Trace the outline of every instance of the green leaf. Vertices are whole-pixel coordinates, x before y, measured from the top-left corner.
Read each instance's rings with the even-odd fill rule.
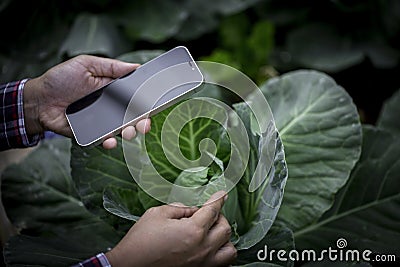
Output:
[[[287,178],[287,168],[285,158],[284,149],[280,137],[276,133],[274,129],[265,136],[256,135],[251,129],[252,119],[252,114],[250,108],[244,103],[239,103],[234,105],[235,110],[246,127],[250,145],[250,157],[245,174],[236,186],[237,190],[238,204],[235,203],[237,207],[240,207],[240,211],[233,215],[227,213],[227,218],[234,218],[234,220],[230,219],[231,224],[236,223],[239,237],[236,247],[240,250],[245,250],[251,247],[260,241],[266,235],[275,219],[283,198],[283,192]],[[252,180],[260,181],[258,189],[253,192],[249,192],[249,186]],[[272,153],[265,153],[273,146],[275,153],[273,159],[267,157]],[[272,161],[274,162],[270,170],[267,163]],[[267,165],[257,166],[260,162]],[[256,167],[261,168],[256,172]],[[228,207],[230,199],[228,198]]]
[[[83,148],[74,143],[71,149],[71,159],[72,177],[78,192],[86,208],[94,214],[99,216],[117,229],[126,230],[130,227],[131,223],[125,220],[120,220],[103,209],[103,193],[106,187],[110,185],[128,190],[137,191],[138,189],[131,176],[124,160],[122,149],[121,139],[117,137],[119,149],[106,150],[101,147]]]
[[[11,0],[2,0],[0,3],[0,12],[1,12],[5,9],[6,9],[9,4],[10,4]]]
[[[277,134],[276,139],[276,148],[275,152],[274,163],[264,181],[256,191],[250,193],[244,189],[248,189],[250,177],[254,175],[254,171],[246,172],[245,176],[239,182],[237,187],[240,206],[242,210],[242,215],[246,225],[240,227],[248,230],[244,233],[241,233],[239,241],[235,246],[240,250],[245,250],[252,247],[262,239],[267,233],[275,220],[276,217],[284,196],[284,190],[288,176],[288,171],[285,160],[285,154],[280,137]],[[259,157],[263,157],[261,150],[267,145],[261,139],[260,144],[260,151],[258,151]],[[250,162],[250,169],[254,166],[255,162]],[[262,171],[255,174],[258,175],[265,175]],[[263,179],[263,177],[257,177],[251,179]],[[257,162],[258,158],[257,158],[250,159]]]
[[[174,185],[183,187],[192,188],[196,195],[191,192],[185,195],[186,198],[197,198],[194,202],[198,202],[199,200],[198,198],[203,198],[205,189],[202,185],[206,185],[209,181],[208,177],[207,177],[209,169],[208,167],[196,167],[184,170],[183,170],[175,180]],[[173,203],[174,202],[178,202],[184,193],[177,191],[181,187],[174,187],[171,191],[169,197],[169,202]],[[178,200],[177,198],[178,195]]]
[[[138,195],[138,199],[139,197],[140,202],[144,208],[146,210],[152,207],[158,206],[163,204],[161,202],[155,199],[149,195],[144,191],[141,189],[140,188]]]
[[[225,64],[235,68],[240,68],[240,64],[234,54],[229,51],[224,50],[217,48],[209,56],[203,57],[202,56],[202,60],[207,61],[215,62]]]
[[[223,214],[230,224],[232,229],[231,242],[235,245],[239,242],[240,238],[240,232],[244,231],[242,228],[244,228],[245,224],[242,212],[240,208],[238,193],[237,187],[234,187],[228,194],[228,198],[225,202],[223,207],[222,208],[222,212]],[[237,228],[241,227],[241,229]]]
[[[334,72],[338,72],[361,62],[364,58],[364,54],[362,50],[356,48],[351,39],[335,31],[335,29],[328,25],[318,24],[311,24],[297,28],[288,34],[288,39],[287,44],[288,50],[294,62],[304,67],[311,68],[323,71]]]
[[[340,237],[347,240],[346,249],[370,250],[374,253],[394,253],[398,258],[400,247],[399,243],[400,237],[400,190],[400,140],[387,132],[371,126],[364,126],[363,131],[363,142],[361,158],[355,167],[348,182],[339,192],[336,197],[334,206],[327,212],[319,222],[294,232],[297,247],[302,248],[312,247],[319,249],[324,249],[336,246],[336,242]]]
[[[219,18],[221,16],[231,15],[239,12],[247,8],[256,4],[259,0],[242,1],[240,0],[220,0],[216,1],[211,4],[209,2],[201,0],[194,0],[190,1],[185,1],[182,8],[188,12],[188,15],[181,27],[179,31],[174,37],[180,40],[191,40],[199,37],[204,34],[213,30],[218,26]]]
[[[11,220],[17,228],[39,231],[46,231],[65,226],[70,221],[77,219],[85,219],[89,218],[88,213],[84,208],[76,192],[70,176],[69,157],[69,151],[70,143],[67,139],[63,139],[50,142],[45,142],[25,159],[20,165],[12,165],[5,170],[2,175],[2,195],[4,205]],[[79,207],[78,211],[75,207]]]
[[[243,11],[249,7],[254,5],[259,2],[261,1],[259,0],[249,0],[245,1],[239,0],[219,0],[215,2],[214,3],[214,8],[220,13],[224,15],[228,15],[236,13]]]
[[[193,98],[200,97],[206,97],[219,100],[225,103],[228,102],[228,98],[232,99],[232,94],[231,94],[222,88],[216,85],[212,84],[204,83],[199,87],[199,91],[192,96]]]
[[[188,14],[186,10],[182,8],[182,4],[177,1],[165,1],[161,0],[149,1],[144,0],[140,1],[131,1],[124,5],[115,12],[113,16],[118,21],[125,27],[125,32],[131,40],[135,40],[140,39],[156,43],[160,43],[177,34],[184,20],[187,18]]]
[[[268,21],[261,21],[256,23],[253,28],[251,34],[247,40],[247,43],[254,56],[252,57],[256,60],[261,64],[266,65],[269,55],[272,51],[274,43],[274,28],[272,23]]]
[[[169,181],[173,182],[182,171],[174,165],[170,163],[169,159],[174,159],[183,166],[187,163],[181,162],[182,158],[176,158],[176,153],[180,151],[185,158],[191,160],[202,160],[202,151],[217,152],[216,157],[225,162],[229,160],[230,145],[225,138],[229,140],[222,125],[211,119],[198,116],[205,110],[203,105],[190,105],[183,102],[179,109],[175,109],[173,119],[166,120],[170,113],[177,106],[174,106],[152,117],[152,129],[145,137],[145,148],[148,152],[149,158],[159,174]],[[228,118],[228,113],[223,109],[214,106],[207,110],[208,117],[221,118],[225,123]],[[179,137],[179,146],[175,146],[174,140],[165,140],[171,144],[167,147],[174,150],[166,149],[161,141],[162,127],[168,136],[173,135]],[[199,148],[201,140],[209,138],[216,144],[214,148],[210,142],[203,142],[203,146]],[[194,166],[187,166],[181,169],[187,169]],[[208,160],[210,156],[204,155]],[[183,125],[182,129],[178,128]]]
[[[9,242],[4,249],[5,261],[9,264],[32,264],[45,265],[51,263],[65,265],[79,261],[104,251],[116,244],[121,235],[110,226],[86,210],[79,198],[70,175],[69,161],[70,157],[70,141],[66,139],[55,139],[48,141],[42,141],[40,146],[34,151],[20,164],[11,166],[5,170],[2,176],[2,196],[5,209],[10,219],[23,235],[14,237]]]
[[[111,213],[122,218],[134,221],[138,221],[139,217],[144,211],[138,197],[138,192],[133,190],[114,186],[109,186],[104,190],[103,197],[103,205],[106,210]]]
[[[243,13],[224,18],[221,24],[219,34],[222,41],[222,46],[214,50],[211,55],[202,58],[205,60],[223,63],[239,69],[257,81],[261,79],[265,81],[265,75],[261,71],[263,66],[267,65],[269,56],[272,51],[274,43],[274,28],[272,23],[266,20],[258,21],[250,30],[248,18]]]
[[[222,46],[233,51],[243,48],[243,39],[247,36],[250,24],[249,19],[244,13],[238,13],[238,14],[224,18],[221,22],[219,28],[219,34],[221,37]]]
[[[382,129],[384,129],[391,132],[395,134],[400,134],[400,122],[399,118],[400,110],[400,90],[398,90],[398,91],[394,93],[392,97],[385,101],[377,122],[377,126]]]
[[[270,80],[261,88],[271,107],[283,143],[285,147],[286,159],[289,171],[289,176],[282,205],[277,218],[285,223],[288,227],[295,231],[300,230],[317,221],[325,211],[329,209],[333,202],[333,197],[336,193],[346,182],[352,169],[359,157],[361,149],[361,128],[356,108],[350,96],[328,76],[319,72],[311,71],[295,71]]]
[[[68,33],[67,28],[64,22],[61,22],[54,18],[50,19],[49,17],[46,19],[42,18],[39,20],[35,20],[35,26],[29,28],[29,36],[32,36],[28,41],[19,41],[22,46],[19,49],[14,41],[12,46],[14,51],[7,54],[3,51],[0,56],[0,67],[1,69],[0,82],[4,83],[28,77],[35,77],[41,75],[50,68],[59,63],[61,59],[58,54],[59,48]],[[35,41],[33,42],[32,40],[33,35]],[[42,30],[46,27],[46,31]]]
[[[196,5],[188,7],[193,10],[197,8],[198,10],[202,10],[205,12],[196,12],[190,13],[186,20],[182,25],[179,32],[173,37],[181,41],[195,40],[197,38],[215,29],[218,25],[218,21],[215,15],[213,10],[209,10],[211,6],[204,1],[193,0],[195,1],[185,1],[189,5],[193,3]]]
[[[256,266],[260,264],[275,264],[278,266],[293,266],[293,262],[289,260],[286,262],[282,262],[277,259],[275,253],[272,259],[269,257],[272,250],[278,251],[283,249],[287,253],[295,249],[294,239],[292,231],[283,224],[274,224],[270,229],[270,230],[264,238],[252,247],[246,250],[242,250],[238,251],[238,256],[236,262],[238,264],[254,263],[255,265],[243,265],[246,266]],[[261,250],[263,252],[258,252]],[[259,262],[264,261],[266,262]]]
[[[196,168],[187,169],[182,171],[176,179],[175,178],[174,184],[181,186],[185,186],[192,187],[200,186],[206,184],[208,181],[207,177],[209,169],[208,167],[194,167]]]
[[[65,55],[70,58],[82,54],[89,54],[104,55],[110,57],[114,57],[126,51],[127,44],[120,34],[113,21],[107,17],[101,15],[81,14],[76,19],[69,34],[60,49],[60,54]]]
[[[201,166],[187,169],[183,170],[175,180],[173,184],[179,187],[174,187],[170,192],[169,198],[168,202],[171,203],[175,202],[179,202],[181,198],[188,199],[193,199],[193,203],[205,203],[211,196],[211,195],[220,190],[226,190],[226,182],[225,178],[223,174],[224,170],[223,162],[219,159],[215,157],[210,153],[206,151],[214,162],[208,167]],[[193,190],[186,192],[180,192],[180,187],[185,187]]]
[[[400,58],[400,52],[397,50],[391,47],[382,40],[380,41],[374,41],[376,40],[364,43],[364,49],[365,53],[371,61],[374,67],[384,69],[389,69],[396,68]],[[375,37],[379,40],[379,36]]]

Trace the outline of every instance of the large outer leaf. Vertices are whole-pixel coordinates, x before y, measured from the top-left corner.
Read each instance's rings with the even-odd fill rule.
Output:
[[[363,130],[364,135],[361,159],[355,167],[347,184],[339,192],[336,197],[335,204],[318,223],[294,232],[296,239],[296,245],[300,248],[311,248],[325,249],[336,244],[337,239],[344,237],[347,241],[347,249],[356,248],[360,250],[368,249],[375,253],[395,253],[399,258],[400,242],[400,141],[387,132],[367,125]]]
[[[400,90],[398,90],[392,97],[385,101],[380,115],[377,122],[377,126],[380,128],[385,129],[395,134],[400,134],[400,121],[399,117],[400,111]]]
[[[293,262],[289,260],[285,262],[278,261],[278,259],[274,256],[271,260],[268,256],[272,254],[265,255],[265,250],[270,253],[272,249],[276,251],[283,250],[287,253],[296,248],[295,247],[293,234],[291,230],[285,226],[281,224],[274,224],[271,228],[269,232],[265,235],[263,239],[254,246],[248,249],[238,251],[238,256],[236,262],[237,264],[241,264],[250,263],[249,266],[258,266],[257,263],[263,266],[265,266],[261,264],[279,264],[279,266],[293,266]],[[261,249],[264,252],[260,254],[260,260],[258,257],[258,253]],[[255,265],[251,265],[251,263],[257,264]],[[261,258],[265,256],[265,259]],[[259,262],[264,261],[266,262]]]
[[[90,211],[104,219],[111,224],[118,228],[126,229],[132,224],[124,220],[117,220],[117,217],[110,215],[107,211],[103,209],[103,192],[107,186],[113,186],[119,188],[123,188],[126,192],[137,193],[138,187],[134,182],[125,163],[121,147],[122,147],[121,140],[118,138],[118,149],[106,150],[101,147],[96,147],[88,149],[84,149],[75,144],[71,148],[71,159],[72,177],[75,183],[78,192],[84,204]]]
[[[168,1],[160,0],[150,1],[142,0],[140,1],[126,1],[126,4],[119,8],[114,15],[116,20],[120,22],[125,28],[126,34],[133,40],[140,39],[157,43],[165,41],[168,38],[175,35],[180,29],[181,25],[188,15],[187,10],[182,8],[182,4],[177,1]]]
[[[243,187],[238,193],[239,202],[245,202],[251,200],[255,216],[251,217],[252,221],[249,222],[249,218],[244,218],[247,224],[245,227],[250,227],[250,229],[240,237],[237,248],[242,250],[247,249],[253,246],[265,237],[265,236],[274,222],[282,201],[284,194],[284,190],[288,174],[282,142],[278,135],[277,140],[276,155],[275,153],[274,163],[266,180],[262,183],[261,187],[254,192],[250,193],[244,193]],[[242,207],[242,213],[246,213],[245,212]]]
[[[6,247],[4,253],[6,262],[10,264],[23,264],[34,263],[44,265],[49,264],[55,266],[66,265],[83,259],[102,251],[114,245],[120,237],[112,228],[86,210],[79,198],[70,175],[69,159],[70,141],[66,139],[57,139],[49,141],[43,141],[39,148],[32,152],[21,164],[11,166],[2,174],[2,195],[4,205],[10,219],[24,235],[32,236],[17,236],[12,238]]]
[[[111,213],[123,218],[134,221],[137,221],[140,217],[134,214],[143,214],[143,209],[138,196],[138,192],[133,190],[115,186],[107,186],[103,194],[103,205],[105,209]]]
[[[363,60],[364,56],[363,51],[359,49],[353,44],[351,39],[336,32],[334,28],[328,25],[318,24],[313,24],[300,27],[289,33],[288,38],[288,49],[294,61],[304,67],[313,68],[324,71],[337,72],[359,63]]]
[[[314,71],[296,71],[270,80],[261,88],[270,104],[279,131],[285,148],[289,174],[282,206],[278,215],[279,220],[283,221],[293,230],[299,230],[318,220],[325,211],[329,209],[333,202],[333,195],[345,184],[350,172],[360,155],[361,137],[361,129],[356,109],[349,95],[328,76]]]
[[[2,179],[3,202],[8,214],[8,215],[17,228],[41,231],[51,228],[57,228],[74,219],[83,219],[88,218],[88,212],[81,208],[77,212],[72,213],[76,207],[83,207],[70,178],[69,155],[70,142],[66,140],[57,140],[54,142],[44,142],[38,149],[32,153],[20,165],[12,165],[3,172]]]
[[[246,127],[248,132],[250,147],[250,159],[245,174],[239,182],[237,186],[237,192],[239,205],[242,217],[244,221],[244,225],[240,225],[238,220],[238,231],[241,231],[239,240],[235,247],[241,250],[246,250],[262,240],[268,232],[274,221],[277,214],[283,198],[283,193],[288,175],[288,170],[286,165],[284,148],[281,140],[275,129],[272,133],[272,136],[260,136],[252,131],[252,114],[248,106],[242,102],[234,105],[235,110],[238,114]],[[271,169],[266,166],[262,167],[263,171],[256,173],[255,180],[263,181],[260,186],[255,192],[249,192],[249,186],[254,175],[258,160],[265,162],[271,161],[264,151],[274,145],[275,152]]]
[[[69,34],[60,49],[61,55],[67,55],[67,57],[72,57],[81,54],[94,54],[105,55],[110,57],[114,57],[126,51],[127,45],[126,41],[121,36],[116,26],[113,21],[106,17],[97,15],[82,14],[77,17]]]
[[[196,38],[200,36],[205,33],[215,29],[218,25],[218,20],[220,15],[228,15],[240,12],[253,5],[260,1],[258,0],[251,0],[247,1],[235,0],[217,0],[210,4],[209,2],[202,0],[194,0],[190,1],[185,1],[184,5],[184,9],[188,11],[188,15],[181,27],[179,31],[174,37],[180,40],[188,40]]]

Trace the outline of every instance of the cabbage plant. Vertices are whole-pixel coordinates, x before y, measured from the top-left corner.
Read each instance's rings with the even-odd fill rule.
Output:
[[[268,169],[260,187],[254,192],[248,191],[250,181],[255,171],[255,160],[263,156],[264,140],[252,123],[253,117],[246,104],[238,102],[232,106],[242,121],[249,137],[250,151],[247,167],[238,184],[231,191],[223,210],[233,229],[232,239],[239,251],[236,265],[268,265],[293,266],[293,261],[258,262],[257,252],[266,245],[271,249],[281,249],[285,250],[313,248],[317,250],[333,246],[336,238],[345,237],[353,248],[367,247],[377,253],[390,252],[400,237],[398,213],[389,211],[399,209],[398,176],[395,171],[398,167],[396,156],[400,155],[398,139],[387,130],[370,126],[361,127],[356,108],[350,96],[327,75],[314,71],[296,71],[269,80],[260,87],[269,103],[275,118],[276,130],[270,139],[275,149],[273,163]],[[114,246],[123,235],[145,210],[160,203],[148,195],[134,182],[125,161],[121,141],[118,149],[107,151],[99,147],[83,149],[66,139],[56,139],[43,142],[23,163],[9,167],[2,175],[2,190],[4,205],[11,220],[20,233],[11,238],[5,246],[4,253],[6,263],[10,265],[40,265],[61,266],[73,263]],[[159,128],[172,109],[168,109],[152,118],[152,131],[145,137],[136,138],[131,144],[142,152],[143,144],[147,146],[150,159],[155,165],[171,182],[185,186],[210,184],[223,173],[230,156],[229,136],[219,124],[202,118],[191,121],[180,132],[180,147],[187,157],[198,158],[201,153],[198,148],[199,141],[209,137],[216,145],[216,152],[211,165],[204,169],[178,170],[160,153]],[[388,115],[393,108],[387,108],[382,116],[381,125],[391,125],[390,120],[396,120],[395,116]],[[374,148],[390,147],[390,154],[386,154],[381,158],[374,154]],[[362,189],[362,182],[372,182],[367,196]],[[371,236],[359,229],[374,229],[377,233]],[[376,220],[365,220],[365,216],[372,217]],[[369,167],[378,164],[372,171]],[[190,141],[196,145],[189,146]]]

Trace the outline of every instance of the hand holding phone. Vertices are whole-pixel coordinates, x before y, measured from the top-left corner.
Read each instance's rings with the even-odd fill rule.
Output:
[[[69,105],[66,111],[66,116],[78,145],[87,146],[99,143],[106,138],[119,133],[124,126],[129,125],[134,125],[142,119],[155,114],[176,103],[189,94],[194,93],[195,89],[203,83],[203,76],[189,52],[185,47],[180,46],[173,49],[142,65],[134,71],[115,80],[92,93]]]

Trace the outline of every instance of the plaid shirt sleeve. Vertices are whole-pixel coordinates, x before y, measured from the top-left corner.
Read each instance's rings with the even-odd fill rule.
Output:
[[[27,79],[22,80],[0,85],[0,151],[12,148],[19,148],[33,146],[39,142],[41,135],[28,136],[25,127],[23,105],[23,89]]]
[[[88,259],[84,261],[74,265],[71,267],[111,267],[111,265],[106,257],[104,253],[101,253]]]

